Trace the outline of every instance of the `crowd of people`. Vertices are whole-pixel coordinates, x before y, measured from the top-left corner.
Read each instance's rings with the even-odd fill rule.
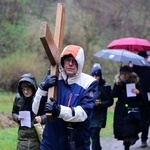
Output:
[[[96,63],[91,68],[91,72],[88,74],[82,72],[84,65],[84,51],[82,47],[75,45],[69,45],[65,47],[60,56],[58,66],[59,76],[46,74],[41,83],[37,86],[35,77],[29,73],[23,74],[20,78],[18,84],[18,92],[15,97],[12,112],[12,116],[15,122],[17,122],[19,126],[18,131],[18,135],[17,150],[23,150],[25,149],[32,150],[90,150],[90,145],[93,150],[102,150],[103,146],[100,142],[101,129],[106,127],[108,106],[109,107],[114,104],[115,108],[114,109],[113,132],[115,138],[123,141],[124,149],[129,150],[131,145],[133,145],[140,138],[138,133],[142,132],[141,141],[141,148],[148,147],[147,143],[150,117],[150,88],[148,83],[150,79],[145,77],[149,68],[140,67],[141,71],[138,72],[139,67],[131,64],[125,65],[120,67],[118,72],[114,78],[114,82],[113,86],[106,82],[105,78],[102,73],[102,68],[100,64]],[[42,136],[42,141],[40,141],[37,132],[33,125],[37,123],[44,124],[44,128]],[[47,102],[48,94],[48,89],[54,86],[57,86],[57,94],[56,98],[51,97]],[[51,114],[55,121],[49,120],[46,116],[47,113]]]

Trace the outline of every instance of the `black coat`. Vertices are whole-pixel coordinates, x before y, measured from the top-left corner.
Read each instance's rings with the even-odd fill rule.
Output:
[[[136,107],[141,108],[143,99],[142,92],[140,86],[138,77],[136,74],[132,73],[128,81],[126,82],[121,82],[120,86],[115,83],[112,91],[112,96],[117,99],[115,107],[114,118],[114,122],[113,126],[114,130],[114,136],[119,140],[123,140],[127,138],[137,137],[139,132],[139,128],[140,122],[132,122],[132,123],[127,120],[127,108],[130,107]],[[126,84],[130,84],[128,83],[135,83],[136,88],[141,92],[134,97],[127,97],[126,90]],[[115,82],[119,77],[119,75],[118,74],[115,78]]]
[[[101,104],[97,106],[95,106],[93,110],[93,114],[92,118],[91,127],[96,127],[105,128],[106,124],[107,116],[107,108],[113,104],[113,98],[111,96],[111,86],[107,83],[106,82],[103,78],[102,80],[100,80],[98,88],[98,95],[97,99],[100,99],[101,100]]]
[[[139,82],[140,82],[144,97],[144,101],[145,99],[148,103],[148,99],[147,92],[149,92],[150,94],[150,67],[146,66],[138,66],[134,65],[132,69],[139,77]],[[149,102],[150,104],[150,99]]]
[[[150,67],[146,66],[138,66],[134,65],[132,69],[139,77],[139,81],[141,85],[142,90],[144,98],[144,103],[142,112],[143,114],[143,123],[147,123],[145,124],[149,123],[150,125],[150,98],[148,98],[148,92],[150,95]]]

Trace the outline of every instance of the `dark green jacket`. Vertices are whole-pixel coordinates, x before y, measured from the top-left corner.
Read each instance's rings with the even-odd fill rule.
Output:
[[[18,137],[17,150],[39,150],[40,145],[40,141],[39,140],[36,132],[34,128],[33,124],[36,123],[34,117],[35,119],[35,115],[32,111],[32,105],[34,96],[37,89],[36,81],[34,77],[31,74],[27,73],[29,74],[24,74],[20,79],[18,83],[18,94],[16,94],[13,105],[12,112],[12,116],[14,121],[19,124],[18,133]],[[31,117],[31,128],[23,126],[20,125],[20,121],[18,119],[19,111],[30,111]],[[26,81],[30,83],[33,89],[33,95],[29,98],[24,97],[20,86],[21,82],[23,82]],[[38,113],[42,118],[42,123],[45,124],[46,120],[46,116],[45,114],[41,112],[40,114]]]

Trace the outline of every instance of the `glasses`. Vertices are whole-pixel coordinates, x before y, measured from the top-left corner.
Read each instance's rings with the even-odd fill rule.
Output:
[[[77,62],[74,58],[70,57],[69,57],[65,59],[64,62],[66,64],[70,64],[70,63],[74,65],[78,64],[77,63]]]

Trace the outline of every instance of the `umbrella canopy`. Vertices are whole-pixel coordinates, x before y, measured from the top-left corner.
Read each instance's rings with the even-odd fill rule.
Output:
[[[103,58],[114,61],[119,62],[125,63],[127,64],[131,63],[135,65],[142,66],[150,66],[150,63],[146,61],[146,59],[144,57],[140,56],[139,55],[129,51],[122,49],[114,49],[112,50],[108,49],[104,49],[94,54],[94,56],[99,58]]]
[[[112,49],[124,49],[134,52],[146,51],[150,50],[150,41],[149,41],[145,39],[130,37],[126,38],[122,38],[114,40],[111,42],[110,43],[107,47],[107,48]]]

